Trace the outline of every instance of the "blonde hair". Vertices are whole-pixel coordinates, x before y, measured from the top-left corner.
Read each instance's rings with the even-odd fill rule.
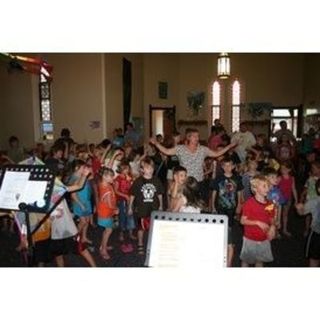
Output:
[[[251,187],[253,193],[255,194],[256,189],[259,183],[264,182],[268,183],[268,181],[267,177],[261,174],[259,174],[255,176],[251,179],[250,183]]]

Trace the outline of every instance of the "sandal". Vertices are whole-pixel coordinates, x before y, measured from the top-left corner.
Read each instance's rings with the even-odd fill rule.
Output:
[[[144,246],[142,245],[138,245],[137,250],[138,250],[138,254],[140,255],[144,255],[145,254],[144,250]]]

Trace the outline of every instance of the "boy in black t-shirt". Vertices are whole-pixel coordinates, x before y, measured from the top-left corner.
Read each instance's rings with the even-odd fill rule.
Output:
[[[225,174],[218,176],[212,180],[210,186],[213,191],[212,196],[212,203],[213,209],[212,211],[222,215],[227,215],[228,217],[228,266],[231,266],[232,262],[233,255],[234,249],[234,240],[232,236],[233,232],[234,217],[235,215],[239,216],[241,212],[241,205],[243,185],[240,176],[234,174],[233,171],[235,169],[235,165],[230,157],[225,157],[222,161],[222,168]]]
[[[134,214],[137,219],[138,231],[138,254],[143,255],[144,253],[143,240],[144,232],[149,230],[151,212],[155,210],[163,210],[163,196],[162,196],[164,192],[162,184],[158,177],[153,177],[154,169],[154,162],[150,157],[146,157],[145,159],[141,161],[142,176],[136,179],[131,187],[129,204],[128,213],[130,215]]]

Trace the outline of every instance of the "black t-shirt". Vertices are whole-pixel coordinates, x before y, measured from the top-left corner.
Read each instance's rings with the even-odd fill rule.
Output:
[[[129,193],[135,197],[133,205],[133,210],[134,214],[138,217],[149,217],[154,210],[158,210],[160,205],[158,196],[164,193],[163,185],[159,179],[160,178],[154,177],[150,179],[146,179],[143,177],[138,177],[134,182]]]
[[[48,158],[45,162],[45,165],[52,171],[57,175],[59,172],[63,171],[64,167],[64,165],[63,161],[55,158],[50,157],[52,158]]]
[[[211,181],[210,186],[212,190],[217,192],[216,201],[216,208],[219,210],[235,210],[238,202],[238,191],[243,190],[243,187],[241,177],[237,175],[232,175],[231,177],[227,177],[224,175],[217,177]]]

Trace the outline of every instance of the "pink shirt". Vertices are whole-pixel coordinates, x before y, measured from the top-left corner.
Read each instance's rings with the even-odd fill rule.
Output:
[[[221,136],[219,135],[214,135],[216,136],[211,136],[209,139],[208,143],[208,147],[212,150],[216,150],[219,145],[223,143]]]
[[[286,200],[290,200],[292,196],[293,178],[292,176],[287,177],[289,178],[282,177],[281,176],[280,181],[278,186],[281,191],[281,192],[283,196]]]

